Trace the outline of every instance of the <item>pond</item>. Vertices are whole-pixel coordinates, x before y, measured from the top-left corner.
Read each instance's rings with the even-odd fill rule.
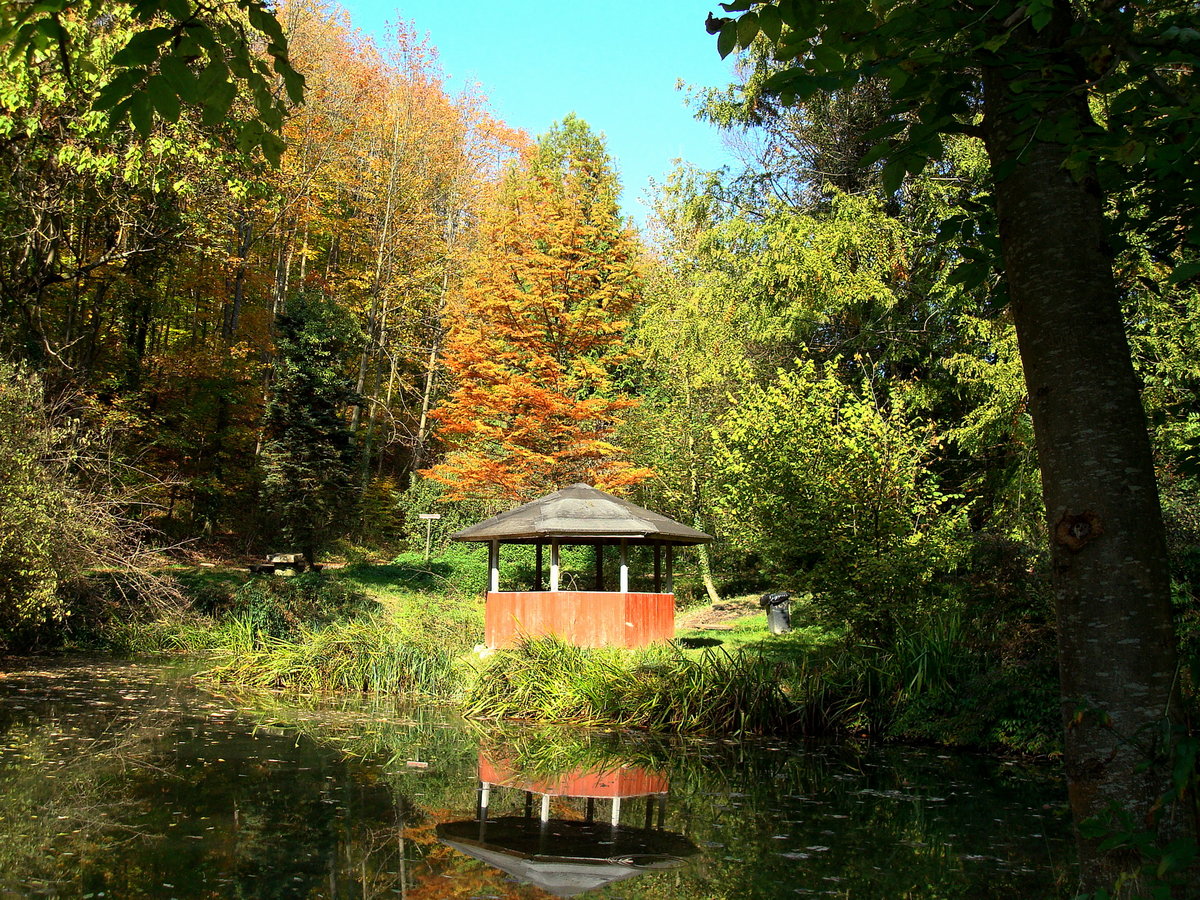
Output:
[[[0,675],[0,897],[509,898],[578,895],[609,898],[702,898],[803,896],[944,898],[1045,897],[1070,892],[1073,854],[1060,776],[1052,768],[948,752],[755,741],[669,741],[579,729],[490,728],[465,723],[446,710],[407,708],[384,700],[313,700],[213,692],[180,669],[154,664],[64,662],[16,667]]]

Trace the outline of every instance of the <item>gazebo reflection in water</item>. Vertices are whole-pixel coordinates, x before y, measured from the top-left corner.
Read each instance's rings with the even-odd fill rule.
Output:
[[[584,484],[575,484],[455,533],[454,540],[489,543],[489,574],[485,618],[485,644],[492,649],[511,646],[524,636],[556,635],[566,642],[580,646],[638,647],[674,638],[674,603],[673,582],[674,548],[711,542],[709,535]],[[514,543],[535,544],[535,575],[532,590],[500,591],[500,546]],[[568,545],[594,546],[593,586],[591,590],[563,590],[559,548]],[[631,591],[629,549],[640,546],[652,548],[653,560],[652,590]],[[610,573],[605,565],[606,548],[615,547],[618,555],[616,573]],[[544,550],[549,547],[548,590],[543,590]]]
[[[682,835],[663,830],[668,784],[666,776],[638,766],[616,765],[611,768],[586,768],[551,777],[526,777],[515,771],[507,761],[479,754],[479,798],[477,819],[439,824],[437,836],[446,845],[504,871],[521,882],[531,883],[557,896],[573,896],[649,872],[677,868],[698,851],[695,845]],[[523,814],[492,816],[493,799],[506,792],[523,792]],[[506,807],[519,800],[519,795],[507,797]]]

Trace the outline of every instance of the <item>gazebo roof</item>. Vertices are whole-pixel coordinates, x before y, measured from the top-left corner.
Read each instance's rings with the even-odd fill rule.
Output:
[[[670,832],[561,819],[551,819],[544,825],[535,818],[500,817],[487,819],[482,830],[479,821],[462,821],[443,823],[436,826],[437,838],[446,845],[559,897],[570,897],[648,872],[678,868],[698,852],[695,844],[682,835]]]
[[[457,532],[451,537],[461,541],[535,542],[556,539],[568,541],[574,539],[585,542],[627,539],[635,543],[694,544],[707,543],[713,539],[710,535],[582,483],[577,483]]]

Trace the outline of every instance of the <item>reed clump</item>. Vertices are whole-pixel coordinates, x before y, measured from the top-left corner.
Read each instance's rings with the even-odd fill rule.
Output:
[[[673,644],[639,651],[575,647],[552,637],[528,639],[483,661],[464,699],[465,714],[476,719],[511,719],[610,727],[636,727],[659,733],[798,735],[867,735],[1043,753],[1053,750],[1052,726],[1043,726],[1019,698],[1030,689],[1019,670],[996,668],[990,655],[978,652],[970,639],[979,637],[955,616],[932,620],[924,630],[902,633],[886,647],[845,641],[817,645],[782,639],[695,652]]]
[[[694,657],[673,646],[636,651],[579,648],[548,637],[526,640],[513,649],[499,652],[484,663],[464,703],[466,714],[478,718],[527,719],[595,725],[645,728],[653,731],[685,733],[788,733],[797,725],[794,706],[782,689],[779,662],[761,654],[708,650]]]
[[[387,615],[378,615],[335,623],[319,628],[302,627],[294,638],[265,637],[258,646],[231,653],[205,674],[219,683],[230,683],[313,692],[341,691],[395,694],[419,693],[430,696],[448,696],[455,687],[457,648],[415,637]]]

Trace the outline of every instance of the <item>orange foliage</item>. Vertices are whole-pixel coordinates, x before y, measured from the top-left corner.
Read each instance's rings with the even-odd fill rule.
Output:
[[[616,214],[615,181],[604,160],[586,152],[575,152],[560,172],[530,167],[512,173],[483,217],[479,243],[468,259],[462,292],[449,304],[444,320],[448,333],[445,364],[456,385],[451,395],[433,414],[450,449],[447,459],[425,473],[450,488],[446,499],[525,500],[572,482],[585,481],[610,491],[640,483],[650,472],[633,467],[611,440],[620,415],[635,402],[614,388],[611,374],[630,355],[623,342],[629,315],[642,294],[635,242]]]

